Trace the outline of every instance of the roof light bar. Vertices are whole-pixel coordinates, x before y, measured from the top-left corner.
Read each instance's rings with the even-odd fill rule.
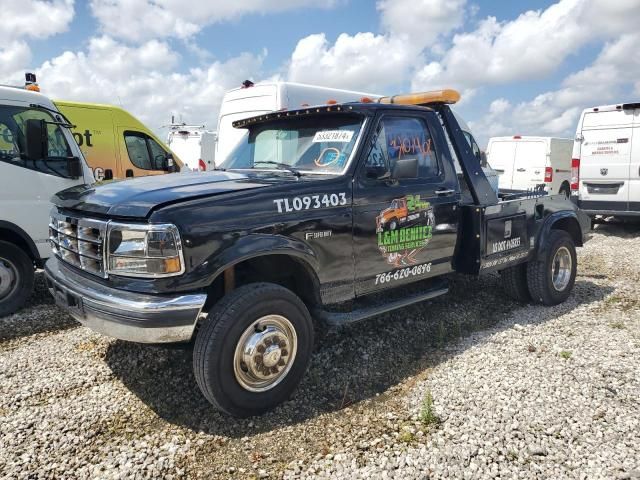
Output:
[[[448,104],[456,104],[460,99],[460,93],[452,89],[444,89],[442,90],[404,94],[392,96],[382,97],[378,100],[379,103],[388,104],[416,105],[425,105],[437,103]]]

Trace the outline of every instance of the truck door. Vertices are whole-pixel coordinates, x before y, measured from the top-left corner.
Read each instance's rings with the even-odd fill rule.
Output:
[[[449,272],[456,242],[459,190],[452,164],[445,170],[437,151],[447,149],[442,135],[436,149],[431,132],[440,127],[436,116],[394,113],[380,115],[376,121],[374,138],[359,165],[354,184],[354,244],[356,287],[356,296]]]
[[[580,179],[581,183],[580,194],[580,202],[587,202],[583,207],[604,210],[628,210],[628,204],[630,196],[630,171],[633,129],[633,110],[589,112],[584,115],[581,146]]]
[[[544,184],[545,170],[547,163],[548,143],[543,140],[531,140],[523,139],[516,142],[515,160],[513,166],[512,189],[523,190],[534,188],[538,185]]]

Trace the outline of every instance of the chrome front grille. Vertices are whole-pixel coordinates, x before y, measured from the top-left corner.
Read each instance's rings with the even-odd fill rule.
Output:
[[[75,217],[54,213],[51,217],[49,228],[49,238],[54,254],[63,261],[95,275],[106,277],[104,250],[107,222],[98,220]]]

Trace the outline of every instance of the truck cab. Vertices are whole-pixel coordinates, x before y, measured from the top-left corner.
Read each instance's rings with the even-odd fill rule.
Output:
[[[315,324],[344,325],[448,293],[448,275],[454,272],[476,275],[499,271],[507,293],[518,300],[554,306],[570,296],[577,269],[576,248],[587,239],[589,220],[564,196],[535,192],[495,193],[449,106],[460,98],[458,92],[447,90],[275,112],[233,122],[234,128],[245,130],[245,139],[217,170],[187,177],[179,183],[170,178],[148,178],[102,186],[91,191],[81,188],[58,195],[51,222],[51,237],[58,254],[45,265],[50,290],[61,306],[86,326],[107,335],[138,342],[194,341],[194,374],[201,391],[215,407],[236,416],[256,415],[287,399],[304,374],[311,355]],[[58,248],[70,240],[78,254],[67,255]],[[448,142],[453,146],[462,174],[458,175]],[[403,286],[420,281],[422,286],[409,293]],[[75,232],[92,232],[88,238]]]
[[[50,198],[54,193],[71,187],[93,183],[93,177],[70,131],[70,124],[49,99],[35,90],[19,87],[0,86],[0,317],[12,313],[25,303],[33,288],[34,268],[42,266],[51,253],[47,226],[51,208]],[[33,82],[26,87],[37,88]]]

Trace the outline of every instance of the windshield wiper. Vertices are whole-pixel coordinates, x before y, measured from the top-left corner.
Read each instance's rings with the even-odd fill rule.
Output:
[[[263,160],[259,160],[261,161],[254,161],[254,165],[253,168],[255,168],[255,163],[262,164],[268,164],[275,165],[277,168],[289,171],[297,177],[303,176],[302,175],[302,173],[297,169],[285,163]]]
[[[44,122],[46,123],[58,125],[71,129],[75,128],[77,125],[72,124],[66,116],[61,112],[40,104],[30,104],[30,108],[36,108],[44,110],[53,114],[55,120],[58,116],[58,121],[52,122]],[[59,120],[60,119],[64,120],[64,122],[60,121]]]

